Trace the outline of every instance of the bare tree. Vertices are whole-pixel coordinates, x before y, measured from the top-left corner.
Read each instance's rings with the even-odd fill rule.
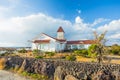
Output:
[[[95,51],[97,54],[97,59],[98,63],[102,63],[103,61],[103,55],[106,51],[105,46],[106,38],[105,40],[105,35],[107,31],[105,31],[105,32],[99,35],[95,32],[94,33],[95,38],[94,43],[96,44],[96,48]]]

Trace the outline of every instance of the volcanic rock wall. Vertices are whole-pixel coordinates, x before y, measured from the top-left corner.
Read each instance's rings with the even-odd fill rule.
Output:
[[[104,64],[92,63],[76,62],[69,61],[57,60],[38,59],[29,58],[13,57],[6,57],[7,61],[6,64],[6,68],[15,68],[16,66],[20,68],[22,67],[25,71],[32,73],[36,73],[45,75],[49,77],[50,79],[51,80],[120,80],[120,65],[118,64]]]

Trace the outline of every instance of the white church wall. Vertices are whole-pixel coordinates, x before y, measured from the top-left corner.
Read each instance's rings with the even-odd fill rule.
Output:
[[[37,49],[37,45],[34,43],[32,43],[32,49],[31,47],[32,50]]]
[[[58,32],[57,35],[57,39],[64,39],[64,32]]]
[[[85,44],[85,49],[88,49],[91,44]]]

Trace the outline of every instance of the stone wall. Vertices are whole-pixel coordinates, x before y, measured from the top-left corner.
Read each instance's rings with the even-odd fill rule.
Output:
[[[120,80],[120,65],[118,64],[103,64],[101,65],[97,63],[93,63],[77,62],[68,61],[58,60],[53,60],[37,59],[29,58],[13,57],[6,57],[7,61],[6,64],[6,68],[15,68],[16,66],[20,68],[22,66],[25,71],[32,73],[36,73],[46,75],[51,79],[49,80]]]

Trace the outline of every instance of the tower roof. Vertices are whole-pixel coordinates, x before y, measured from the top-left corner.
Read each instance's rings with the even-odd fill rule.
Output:
[[[57,31],[58,32],[64,32],[63,27],[62,29],[61,25]]]

